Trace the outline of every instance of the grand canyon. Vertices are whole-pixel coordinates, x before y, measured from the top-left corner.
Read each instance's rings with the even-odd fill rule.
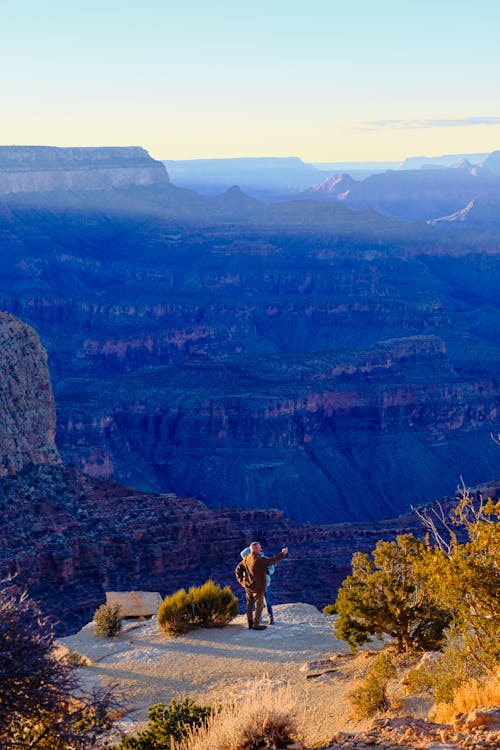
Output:
[[[172,185],[164,166],[141,149],[52,149],[40,147],[4,147],[0,152],[0,206],[2,237],[2,279],[0,306],[34,327],[47,351],[57,410],[57,445],[63,459],[92,477],[113,480],[143,490],[194,496],[213,506],[281,509],[294,520],[325,523],[382,518],[453,492],[461,474],[469,485],[495,477],[499,453],[489,434],[498,430],[499,238],[495,221],[485,231],[480,205],[500,206],[498,153],[489,156],[474,178],[464,167],[386,172],[356,183],[359,198],[311,199],[321,191],[303,191],[296,200],[263,203],[233,186],[220,195],[206,196]],[[474,202],[474,207],[457,221],[431,222]],[[393,195],[422,208],[389,211]],[[381,184],[375,208],[384,207],[384,216],[370,204],[371,184]],[[428,221],[402,220],[403,213],[426,215]]]
[[[500,252],[497,221],[500,198],[499,152],[489,155],[482,165],[391,171],[357,180],[320,174],[308,187],[275,185],[264,201],[231,184],[219,194],[204,194],[172,184],[164,165],[139,148],[62,149],[43,147],[1,147],[0,188],[2,351],[2,575],[14,575],[69,628],[85,621],[106,589],[140,587],[165,591],[212,576],[228,584],[240,549],[256,535],[270,550],[288,542],[295,552],[275,580],[283,602],[304,598],[320,607],[333,599],[354,549],[372,549],[377,539],[420,527],[410,508],[453,495],[461,475],[471,487],[498,477],[499,401],[498,370]]]

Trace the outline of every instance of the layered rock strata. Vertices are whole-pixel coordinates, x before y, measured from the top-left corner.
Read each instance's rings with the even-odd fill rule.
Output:
[[[55,407],[47,364],[47,355],[35,331],[15,317],[7,313],[0,313],[0,477],[13,474],[30,464],[40,464],[57,465],[61,462],[55,443],[55,432],[56,420]]]
[[[64,148],[41,146],[0,146],[0,194],[7,194],[79,190],[109,190],[113,188],[133,185],[138,186],[163,185],[168,183],[168,176],[162,162],[153,160],[145,150],[139,147],[106,147],[88,148],[82,147]]]
[[[80,194],[59,203],[48,194],[0,196],[3,274],[0,304],[38,329],[48,351],[58,407],[58,445],[64,458],[91,474],[150,491],[167,491],[196,496],[210,504],[278,508],[299,520],[336,522],[397,514],[414,504],[452,493],[461,474],[470,485],[497,473],[498,449],[488,436],[500,430],[498,368],[500,257],[497,235],[450,235],[426,225],[409,225],[349,209],[344,203],[298,202],[265,207],[233,190],[225,196],[202,198],[167,185],[96,192],[85,202]]]

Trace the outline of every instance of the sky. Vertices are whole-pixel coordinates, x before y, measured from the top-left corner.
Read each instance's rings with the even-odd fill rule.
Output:
[[[400,160],[410,156],[489,152],[500,148],[500,4],[487,0],[244,0],[15,0],[0,0],[0,145],[107,146],[140,145],[156,159],[180,159],[264,156],[298,156],[307,162]]]

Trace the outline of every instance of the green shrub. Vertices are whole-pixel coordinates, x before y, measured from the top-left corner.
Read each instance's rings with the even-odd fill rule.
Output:
[[[186,736],[189,727],[194,728],[201,727],[214,712],[213,708],[196,704],[186,697],[181,703],[173,700],[166,707],[161,703],[150,706],[148,710],[149,724],[145,730],[134,736],[124,737],[115,750],[165,750],[170,747],[173,741],[177,742]]]
[[[172,595],[166,597],[159,607],[158,612],[158,621],[160,626],[167,634],[172,635],[187,632],[190,626],[190,615],[187,603],[187,595],[185,589],[180,589]]]
[[[94,630],[97,635],[108,637],[112,637],[122,630],[122,611],[119,604],[109,605],[111,604],[102,604],[96,611],[94,615]]]
[[[190,587],[188,594],[183,588],[171,595],[166,597],[160,606],[158,612],[158,621],[163,630],[169,634],[185,633],[192,627],[223,627],[238,614],[238,602],[228,586],[222,589],[210,579],[200,587]]]
[[[348,697],[355,710],[356,715],[360,718],[368,717],[379,711],[386,711],[389,707],[386,690],[389,679],[395,675],[396,671],[388,652],[384,651],[374,659],[373,663],[368,671],[366,678],[363,684],[349,693]]]
[[[191,610],[191,619],[193,624],[202,627],[221,627],[225,625],[237,615],[238,611],[238,601],[228,586],[223,589],[216,585],[213,580],[209,580],[200,587],[191,587],[188,594],[188,605]]]
[[[353,651],[361,645],[372,641],[371,636],[381,637],[386,635],[392,638],[397,651],[432,650],[440,647],[444,639],[443,631],[450,623],[450,615],[435,603],[428,592],[425,571],[418,568],[425,551],[425,545],[410,534],[399,535],[395,542],[378,541],[371,556],[360,552],[354,554],[352,560],[352,574],[345,579],[340,587],[335,605],[338,616],[334,626],[334,633],[338,638],[347,642]]]

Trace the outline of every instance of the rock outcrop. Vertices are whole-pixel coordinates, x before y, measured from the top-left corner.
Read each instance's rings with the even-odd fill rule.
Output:
[[[35,331],[30,327],[8,313],[0,313],[0,477],[17,473],[24,467],[30,464],[40,464],[57,465],[61,462],[55,443],[55,432],[56,420],[55,407],[47,364],[47,355]]]
[[[5,194],[92,190],[109,190],[116,187],[163,185],[169,182],[167,173],[162,162],[153,160],[142,147],[84,147],[64,148],[41,146],[0,146],[0,194]]]
[[[407,717],[374,719],[368,731],[353,733],[342,732],[335,736],[332,743],[322,750],[370,750],[375,747],[388,748],[395,750],[410,750],[410,748],[419,748],[428,750],[496,750],[500,745],[500,720],[498,707],[485,707],[482,711],[474,710],[464,717],[463,725],[455,726]],[[482,714],[479,720],[477,714]]]

